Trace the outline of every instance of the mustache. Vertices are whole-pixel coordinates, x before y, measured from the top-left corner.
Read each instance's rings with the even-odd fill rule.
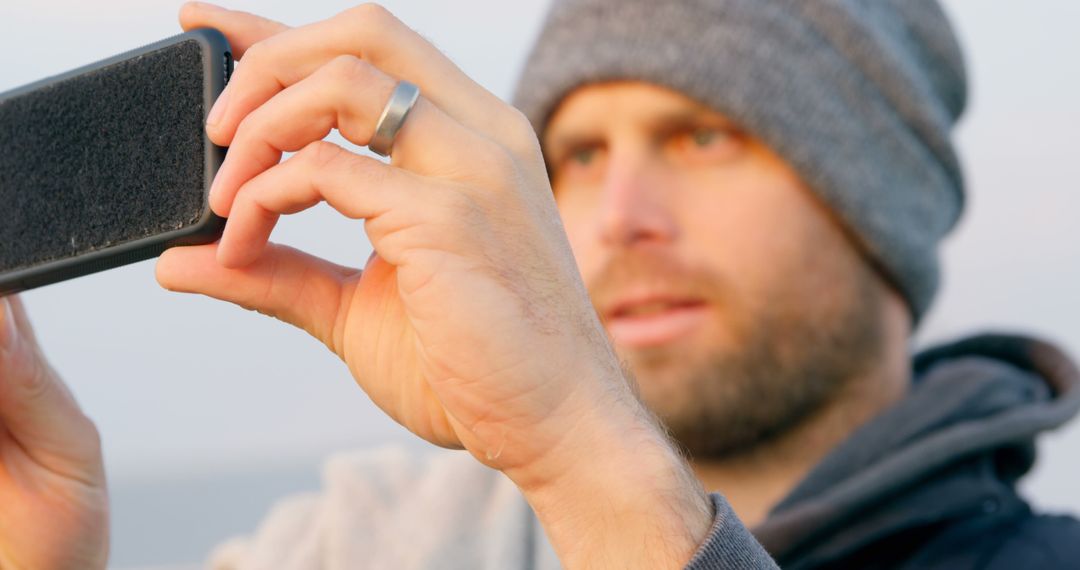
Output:
[[[603,315],[605,310],[629,293],[643,290],[689,298],[698,298],[712,302],[719,302],[727,297],[726,280],[719,274],[704,267],[691,265],[674,255],[651,252],[620,252],[609,257],[599,271],[587,281],[587,287],[594,306],[599,314]]]

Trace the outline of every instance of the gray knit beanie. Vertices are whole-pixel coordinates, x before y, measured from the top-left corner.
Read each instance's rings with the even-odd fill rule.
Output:
[[[540,133],[563,98],[582,84],[618,80],[640,80],[675,89],[725,114],[782,156],[839,217],[871,263],[906,297],[917,323],[931,303],[939,283],[937,244],[957,221],[963,205],[963,179],[949,133],[966,105],[966,81],[962,53],[941,7],[932,0],[555,0],[520,82],[514,101]]]

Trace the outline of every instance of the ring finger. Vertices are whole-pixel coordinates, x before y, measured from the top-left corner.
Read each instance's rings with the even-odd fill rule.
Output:
[[[358,145],[367,145],[373,136],[379,117],[397,82],[367,62],[352,56],[339,56],[314,74],[283,91],[253,112],[241,123],[225,161],[217,175],[210,196],[211,207],[220,215],[228,216],[237,192],[244,183],[280,162],[283,152],[293,152],[323,138],[336,127],[346,139]],[[443,176],[460,170],[464,157],[461,150],[473,147],[482,140],[421,96],[394,141],[394,164],[423,175]],[[419,131],[423,133],[422,141],[417,140]]]
[[[518,137],[520,129],[508,128],[515,123],[516,113],[497,97],[473,81],[437,48],[382,7],[375,4],[364,4],[345,11],[329,19],[292,29],[259,16],[220,8],[202,3],[191,3],[183,10],[182,19],[185,29],[208,26],[220,29],[244,53],[227,89],[228,101],[222,108],[222,117],[207,129],[216,143],[229,146],[236,128],[246,115],[285,88],[299,81],[340,54],[355,55],[396,77],[418,84],[434,103],[463,124],[498,140]]]

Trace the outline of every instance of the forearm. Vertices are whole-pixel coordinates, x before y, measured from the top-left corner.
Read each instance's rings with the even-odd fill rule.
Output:
[[[576,423],[561,453],[553,451],[561,462],[559,475],[538,486],[522,488],[565,568],[684,568],[698,552],[695,568],[711,568],[714,560],[749,561],[742,567],[774,567],[770,558],[741,524],[721,498],[719,514],[686,463],[651,416],[635,400],[596,407],[604,413]],[[704,558],[699,551],[704,543],[716,551]],[[522,473],[508,473],[512,479],[523,480]]]
[[[561,560],[566,568],[681,568],[704,540],[712,520],[711,505],[706,495],[662,436],[650,426],[628,426],[624,432],[613,426],[603,432],[592,431],[586,436],[588,443],[581,446],[579,458],[568,465],[562,476],[547,485],[524,491]]]

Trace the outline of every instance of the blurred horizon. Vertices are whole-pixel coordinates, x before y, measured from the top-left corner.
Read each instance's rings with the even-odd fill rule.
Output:
[[[317,488],[320,461],[333,451],[398,443],[423,452],[427,447],[386,418],[354,384],[343,364],[306,333],[217,301],[165,292],[154,282],[150,261],[23,294],[46,352],[102,432],[114,509],[113,568],[132,568],[201,563],[213,545],[236,533],[252,531],[274,498],[303,488]],[[958,30],[968,58],[972,99],[956,134],[968,184],[967,211],[943,249],[944,286],[913,344],[919,347],[984,330],[1018,331],[1048,338],[1080,357],[1080,223],[1080,163],[1075,133],[1080,125],[1080,75],[1074,59],[1080,51],[1080,35],[1072,29],[1080,17],[1080,3],[1036,0],[1019,5],[1005,0],[945,0],[945,6]],[[175,16],[181,2],[171,0],[7,0],[0,7],[0,93],[180,32]],[[400,0],[383,3],[442,49],[479,83],[508,99],[522,62],[547,5],[547,0],[428,2]],[[343,264],[362,265],[371,251],[361,226],[322,207],[284,220],[273,238]],[[1080,514],[1080,497],[1071,478],[1080,468],[1080,422],[1041,440],[1039,465],[1022,487],[1039,507]],[[325,18],[357,2],[313,0],[298,4],[276,0],[224,2],[295,25]]]

